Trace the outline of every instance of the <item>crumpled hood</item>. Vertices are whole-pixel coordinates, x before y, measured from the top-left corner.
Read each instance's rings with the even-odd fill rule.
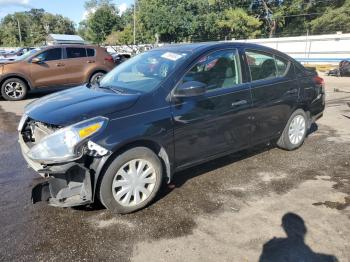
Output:
[[[91,89],[85,86],[81,86],[52,94],[39,99],[27,105],[24,112],[31,118],[38,121],[54,125],[65,126],[87,119],[97,116],[105,116],[108,114],[127,109],[133,105],[137,100],[139,96],[138,94],[131,94],[121,95],[102,89]]]

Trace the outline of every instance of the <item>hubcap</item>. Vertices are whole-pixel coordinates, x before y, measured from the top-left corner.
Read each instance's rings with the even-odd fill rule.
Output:
[[[289,131],[288,133],[290,142],[295,145],[300,143],[301,142],[306,131],[306,126],[305,119],[302,115],[298,115],[294,117],[289,127]]]
[[[24,93],[24,88],[21,83],[17,82],[10,82],[5,85],[4,91],[6,95],[13,98],[17,98],[21,97]]]
[[[154,168],[151,163],[143,159],[136,159],[128,162],[121,167],[118,171],[113,180],[112,187],[112,192],[114,198],[120,205],[128,207],[137,205],[145,201],[150,195],[153,191],[155,186],[156,180],[156,173]]]

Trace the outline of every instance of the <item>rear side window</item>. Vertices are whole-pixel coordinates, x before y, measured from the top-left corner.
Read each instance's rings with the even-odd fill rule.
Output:
[[[42,59],[44,61],[49,61],[58,60],[62,59],[62,49],[60,48],[54,48],[45,51],[39,54],[37,57]]]
[[[95,56],[95,49],[87,48],[86,51],[87,51],[87,55],[88,57],[92,57]]]
[[[248,64],[251,74],[252,81],[259,80],[268,79],[273,78],[277,76],[277,71],[275,63],[274,56],[263,53],[261,53],[253,51],[247,51],[246,54]]]
[[[274,55],[261,52],[253,51],[247,51],[246,54],[247,60],[251,75],[252,81],[268,79],[284,76],[290,68],[290,62],[284,58],[278,57]]]
[[[275,56],[275,60],[277,69],[277,76],[284,76],[286,73],[288,69],[289,65],[289,61],[282,58],[278,57]]]
[[[84,48],[77,48],[73,47],[75,48],[66,48],[67,56],[67,58],[75,58],[86,57],[86,49]]]
[[[241,74],[239,60],[238,55],[236,50],[222,50],[210,54],[201,58],[198,63],[187,72],[183,79],[183,82],[193,81],[197,81],[207,84],[207,91],[223,88],[228,88],[233,87],[241,83]]]

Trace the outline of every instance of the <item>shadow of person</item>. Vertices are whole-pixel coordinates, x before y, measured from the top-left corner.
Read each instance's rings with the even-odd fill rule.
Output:
[[[283,216],[282,221],[282,226],[285,232],[286,232],[287,238],[274,238],[270,240],[264,244],[262,253],[259,259],[259,262],[295,262],[334,262],[339,260],[335,256],[317,253],[313,252],[309,246],[305,244],[304,239],[307,232],[307,229],[303,220],[299,215],[292,213],[288,213]]]

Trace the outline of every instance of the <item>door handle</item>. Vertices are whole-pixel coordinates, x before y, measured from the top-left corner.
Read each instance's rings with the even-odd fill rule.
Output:
[[[96,62],[92,60],[88,60],[87,63],[94,63]]]
[[[248,103],[247,100],[239,100],[234,102],[230,105],[233,107],[234,107],[247,104]]]
[[[66,65],[62,63],[61,63],[57,63],[56,66],[58,67],[62,67]]]
[[[296,94],[298,91],[298,89],[292,89],[290,90],[289,90],[285,93],[290,94]]]

